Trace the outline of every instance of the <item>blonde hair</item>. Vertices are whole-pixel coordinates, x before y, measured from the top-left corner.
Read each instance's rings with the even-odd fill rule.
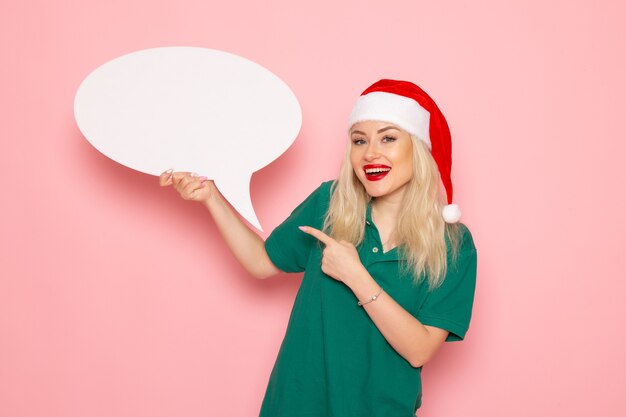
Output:
[[[433,289],[442,284],[447,268],[447,253],[449,249],[454,260],[457,256],[460,231],[459,224],[446,224],[441,216],[441,212],[444,202],[440,186],[440,175],[436,164],[424,142],[412,135],[412,151],[413,175],[404,194],[402,205],[395,229],[391,235],[407,260],[405,267],[411,271],[416,283],[427,277],[429,289]],[[350,160],[350,150],[353,142],[348,141],[347,151],[337,180],[333,184],[330,205],[324,221],[324,228],[334,239],[347,241],[357,246],[364,240],[366,210],[371,198],[353,171]],[[447,247],[446,238],[451,245]]]

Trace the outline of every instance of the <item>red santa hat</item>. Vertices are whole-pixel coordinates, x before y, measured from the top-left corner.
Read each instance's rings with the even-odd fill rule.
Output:
[[[443,115],[435,103],[428,94],[415,84],[405,81],[384,79],[375,83],[366,89],[357,100],[349,119],[349,127],[360,121],[372,120],[389,122],[412,134],[427,145],[438,167],[442,182],[446,191],[448,204],[443,208],[442,215],[446,223],[455,223],[459,221],[461,214],[460,209],[456,204],[452,204],[453,190],[451,179],[451,137],[448,125]]]

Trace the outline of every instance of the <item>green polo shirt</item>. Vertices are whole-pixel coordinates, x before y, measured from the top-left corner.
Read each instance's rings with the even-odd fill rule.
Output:
[[[324,183],[293,211],[289,217],[271,233],[265,244],[269,257],[278,268],[286,272],[305,272],[289,320],[286,333],[270,378],[260,413],[262,417],[412,417],[421,404],[421,368],[414,368],[390,346],[346,285],[331,278],[321,271],[322,244],[297,228],[304,225],[322,229],[323,220],[329,204],[332,181]],[[431,292],[425,279],[416,285],[412,276],[401,268],[404,259],[397,248],[384,253],[378,232],[371,218],[371,205],[367,210],[366,227],[364,241],[357,249],[362,263],[387,294],[424,324],[446,329],[450,332],[447,341],[463,340],[469,325],[474,295],[476,270],[476,252],[470,232],[462,225],[463,237],[456,263],[448,265],[448,272],[442,285]]]

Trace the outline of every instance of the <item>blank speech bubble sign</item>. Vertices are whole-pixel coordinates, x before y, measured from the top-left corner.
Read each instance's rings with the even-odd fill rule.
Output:
[[[227,52],[197,47],[162,47],[142,50],[118,57],[97,68],[85,78],[79,87],[74,100],[75,119],[82,134],[100,152],[121,164],[144,173],[158,176],[167,169],[195,172],[214,180],[223,195],[248,222],[261,229],[250,198],[250,182],[252,173],[264,167],[280,156],[293,143],[301,128],[302,112],[296,96],[282,80],[265,68],[249,60]]]

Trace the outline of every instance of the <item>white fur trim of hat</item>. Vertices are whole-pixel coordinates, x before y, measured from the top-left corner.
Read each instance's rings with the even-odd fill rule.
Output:
[[[414,100],[400,95],[383,92],[372,92],[358,98],[352,110],[349,120],[349,126],[351,127],[356,123],[363,121],[372,121],[376,120],[389,122],[396,125],[426,143],[429,149],[432,147],[429,132],[430,113],[422,107]]]

